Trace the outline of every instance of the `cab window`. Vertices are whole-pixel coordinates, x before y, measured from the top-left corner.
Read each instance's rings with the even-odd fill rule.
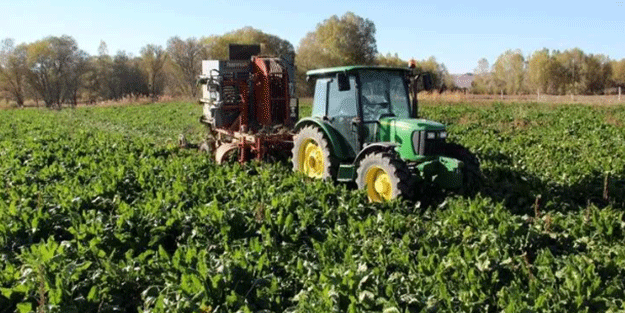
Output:
[[[339,91],[338,84],[338,79],[334,79],[330,84],[329,89],[329,108],[328,117],[354,117],[358,115],[357,110],[356,99],[355,76],[349,76],[349,80],[350,86],[349,90]]]
[[[316,80],[314,99],[312,114],[312,116],[316,116],[320,117],[326,115],[326,106],[328,87],[328,83],[332,78],[321,78]]]
[[[409,118],[410,116],[408,95],[404,78],[401,72],[383,71],[363,71],[360,76],[361,86],[361,94],[360,98],[363,111],[363,119],[366,121],[376,121],[385,116],[393,116],[401,118]]]

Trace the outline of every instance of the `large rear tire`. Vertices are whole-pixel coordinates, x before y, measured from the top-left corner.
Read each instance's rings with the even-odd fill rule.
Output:
[[[294,145],[292,151],[292,162],[294,171],[299,171],[312,178],[327,179],[335,179],[338,165],[338,163],[332,154],[329,142],[321,130],[314,126],[305,126],[298,131],[294,138]]]
[[[412,191],[413,186],[410,172],[404,161],[398,158],[395,153],[387,152],[374,152],[365,156],[360,162],[357,171],[356,182],[359,188],[365,190],[369,201],[374,202],[382,202],[391,200],[399,197],[410,198],[414,195]]]
[[[462,168],[463,178],[463,186],[461,189],[461,193],[467,195],[474,195],[480,190],[484,176],[480,168],[480,162],[476,155],[470,152],[468,149],[461,145],[453,143],[446,143],[444,147],[444,155],[448,157],[454,158],[463,162],[465,166]]]

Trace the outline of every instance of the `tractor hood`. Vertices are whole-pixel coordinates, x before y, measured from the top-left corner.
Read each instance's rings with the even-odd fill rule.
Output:
[[[423,119],[398,118],[390,117],[381,119],[377,134],[378,141],[398,143],[397,149],[402,159],[413,161],[418,161],[428,157],[439,153],[433,149],[437,142],[444,141],[446,136],[445,125],[436,122]]]
[[[446,126],[440,123],[423,119],[399,118],[395,118],[391,117],[389,118],[384,118],[380,120],[381,128],[389,127],[390,128],[399,128],[403,130],[407,130],[411,132],[416,130],[437,131],[444,130]]]

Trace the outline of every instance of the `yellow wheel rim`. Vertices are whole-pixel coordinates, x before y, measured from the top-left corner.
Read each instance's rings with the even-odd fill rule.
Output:
[[[302,144],[299,151],[299,166],[301,171],[308,176],[314,178],[322,178],[324,171],[325,167],[323,153],[322,149],[319,146],[313,139],[306,139]]]
[[[380,167],[374,166],[369,169],[366,173],[365,178],[367,194],[370,201],[375,202],[379,202],[391,200],[393,193],[393,189],[390,177],[386,171]]]

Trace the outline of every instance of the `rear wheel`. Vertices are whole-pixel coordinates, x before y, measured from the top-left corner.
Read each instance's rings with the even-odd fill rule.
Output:
[[[369,201],[374,202],[379,202],[388,201],[400,197],[409,198],[412,196],[411,187],[411,174],[406,164],[393,153],[387,152],[376,152],[366,155],[360,163],[357,172],[356,182],[359,188],[366,191]]]
[[[461,192],[464,194],[472,195],[476,193],[480,190],[483,180],[483,173],[481,172],[479,159],[465,147],[461,145],[453,143],[446,143],[444,147],[444,155],[448,157],[454,158],[463,162],[465,166],[462,168],[463,180],[463,186]]]
[[[336,176],[337,162],[335,158],[331,154],[329,142],[322,132],[316,126],[307,126],[300,129],[294,137],[294,145],[292,151],[292,161],[294,171],[299,171],[312,178],[332,179]]]

